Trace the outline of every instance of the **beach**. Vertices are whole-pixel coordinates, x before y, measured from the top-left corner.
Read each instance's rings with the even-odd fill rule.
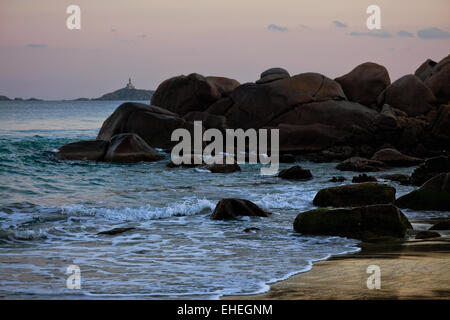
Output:
[[[311,271],[293,276],[286,280],[271,285],[269,292],[260,295],[244,296],[228,296],[223,299],[276,300],[320,300],[337,299],[341,300],[368,299],[448,299],[450,292],[450,239],[445,237],[425,240],[408,240],[403,242],[378,244],[361,244],[361,251],[357,253],[338,256],[314,264]],[[369,265],[375,265],[380,267],[381,275],[381,288],[369,290],[367,286],[367,278],[372,275],[366,272]]]

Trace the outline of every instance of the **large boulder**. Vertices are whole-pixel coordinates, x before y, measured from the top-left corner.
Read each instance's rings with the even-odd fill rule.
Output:
[[[100,140],[92,140],[90,141],[82,141],[70,143],[63,146],[59,148],[57,154],[56,152],[56,157],[62,160],[82,160],[101,161],[106,153],[109,143],[108,141]]]
[[[295,76],[268,83],[262,84],[247,83],[240,86],[231,93],[228,98],[219,100],[208,108],[207,112],[214,114],[224,115],[230,128],[260,128],[271,123],[280,123],[276,119],[301,104],[320,101],[331,100],[341,100],[345,99],[345,95],[338,83],[318,73],[304,73]]]
[[[151,146],[155,148],[172,148],[178,141],[171,141],[171,136],[173,131],[178,128],[188,129],[193,137],[193,124],[181,118],[177,115],[167,110],[158,107],[137,103],[126,102],[119,106],[104,122],[97,137],[98,140],[109,140],[115,135],[123,133],[134,133],[138,135]]]
[[[271,68],[265,71],[260,75],[260,79],[255,82],[258,84],[263,84],[290,77],[290,75],[286,69],[280,68],[276,67],[278,68]]]
[[[424,62],[423,62],[415,72],[414,75],[416,76],[424,82],[432,73],[434,66],[438,63],[430,59],[428,59]]]
[[[248,200],[243,199],[229,198],[221,199],[218,203],[211,216],[211,219],[216,220],[225,220],[232,219],[236,218],[240,216],[252,216],[269,217],[270,213],[259,207],[255,204]]]
[[[303,169],[302,167],[298,166],[294,166],[289,168],[281,170],[278,175],[278,177],[285,179],[296,180],[307,180],[312,178],[313,177],[309,169]]]
[[[390,237],[399,238],[403,238],[412,226],[404,214],[395,206],[388,204],[383,204],[346,209],[336,209],[332,210],[326,209],[318,209],[300,213],[296,218],[294,222],[294,227],[295,231],[305,234],[313,234],[345,237],[359,239],[365,241],[371,241],[382,238]]]
[[[335,207],[346,207],[379,204],[387,204],[395,202],[395,195],[396,191],[394,187],[384,184],[372,182],[362,183],[349,185],[339,186],[322,189],[318,192],[313,200],[313,204],[317,206],[324,207],[330,206]]]
[[[434,120],[432,128],[432,133],[434,137],[442,141],[448,145],[446,146],[450,146],[450,104],[446,105],[443,105],[439,108]]]
[[[165,157],[157,151],[150,147],[142,138],[135,134],[127,133],[114,135],[110,141],[108,149],[103,161],[110,162],[131,163],[145,161],[156,161],[160,160]]]
[[[371,160],[361,157],[352,157],[345,160],[338,164],[336,168],[339,170],[344,171],[367,172],[372,172],[381,171],[385,165],[382,161]]]
[[[382,91],[389,85],[391,84],[389,74],[386,68],[375,63],[367,62],[356,67],[347,74],[335,79],[341,86],[348,99],[351,101],[357,102],[366,106],[371,106],[376,107],[377,98]]]
[[[427,159],[424,163],[414,170],[411,176],[411,182],[413,185],[420,186],[428,180],[441,173],[446,172],[450,172],[450,156],[439,156],[433,158]]]
[[[405,112],[410,116],[417,116],[422,115],[432,110],[433,106],[436,102],[436,99],[431,89],[424,84],[419,78],[411,74],[402,77],[394,82],[383,91],[378,98],[378,105],[388,104],[392,107],[399,109]]]
[[[417,190],[415,190],[397,199],[395,203],[398,207],[419,210],[431,210],[450,211],[450,173],[442,173],[427,181]]]
[[[448,104],[450,100],[450,55],[449,55],[436,64],[432,71],[430,77],[429,75],[425,81],[425,85],[431,89],[437,99],[439,104]]]
[[[224,116],[220,115],[212,114],[205,112],[195,111],[193,111],[188,113],[182,118],[190,122],[198,121],[202,121],[202,125],[205,129],[214,128],[224,131],[227,127],[226,119]]]
[[[236,88],[240,84],[235,80],[219,77],[205,77],[199,74],[193,73],[187,76],[182,75],[165,80],[160,84],[151,99],[151,104],[157,106],[167,109],[178,114],[183,115],[191,111],[203,111],[220,98],[228,94]]]
[[[423,162],[423,159],[418,158],[405,155],[401,153],[397,150],[392,148],[386,148],[378,151],[372,156],[371,160],[379,161],[384,163],[390,166],[401,167],[405,167],[414,166],[419,164]]]

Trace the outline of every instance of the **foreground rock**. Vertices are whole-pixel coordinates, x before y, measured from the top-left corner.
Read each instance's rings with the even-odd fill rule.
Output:
[[[418,233],[417,234],[415,238],[416,239],[425,239],[441,237],[441,236],[438,232],[430,231],[422,231]]]
[[[374,160],[370,160],[365,158],[359,157],[352,157],[350,158],[345,160],[339,164],[335,167],[339,170],[344,171],[367,172],[372,172],[381,171],[385,165],[383,162]]]
[[[211,216],[211,219],[216,220],[225,220],[232,219],[236,218],[240,216],[250,216],[269,217],[270,213],[259,207],[255,204],[250,201],[244,199],[228,198],[226,199],[221,199],[218,203]]]
[[[413,228],[405,216],[397,207],[387,204],[352,208],[350,209],[336,209],[332,210],[326,209],[319,209],[300,213],[296,218],[294,224],[295,231],[306,234],[315,234],[353,238],[365,241],[372,241],[378,238],[390,237],[399,238],[403,238],[408,230]]]
[[[428,180],[437,175],[444,172],[450,172],[450,156],[441,156],[428,159],[420,166],[416,169],[414,171],[411,176],[411,183],[414,185],[419,186]]]
[[[418,189],[411,192],[397,199],[395,203],[398,207],[419,210],[429,210],[450,211],[450,173],[442,173],[429,180]]]
[[[298,166],[293,166],[293,167],[279,171],[278,177],[283,178],[281,179],[301,180],[308,180],[312,178],[313,177],[309,169],[303,169],[302,167]]]
[[[384,67],[375,63],[368,62],[360,65],[353,69],[352,71],[345,75],[334,79],[340,84],[349,100],[352,101],[357,102],[366,106],[371,106],[376,107],[377,98],[382,91],[389,85],[391,84],[389,75],[387,69]]]
[[[379,161],[384,163],[387,165],[395,167],[407,167],[417,165],[423,162],[423,159],[413,157],[402,154],[398,150],[390,148],[386,148],[378,151],[372,156],[371,160]]]
[[[369,182],[364,183],[340,186],[326,188],[319,191],[316,195],[313,201],[314,205],[322,207],[332,206],[333,207],[346,207],[379,204],[387,204],[395,202],[395,196],[396,190],[391,186],[384,184]]]
[[[172,133],[175,129],[182,128],[187,129],[193,137],[193,123],[187,121],[181,118],[176,114],[164,109],[158,107],[137,103],[128,102],[119,106],[104,122],[97,137],[98,140],[109,140],[115,135],[123,133],[134,133],[138,135],[150,146],[154,148],[161,148],[165,149],[173,147],[177,142],[171,140]]]
[[[56,154],[57,157],[62,160],[82,160],[101,161],[106,153],[109,143],[108,141],[100,140],[93,140],[91,141],[81,141],[67,144],[59,148]]]
[[[109,144],[108,149],[104,158],[104,161],[108,162],[112,162],[131,163],[145,161],[157,161],[165,158],[164,156],[157,151],[150,147],[142,138],[135,134],[126,133],[113,136]]]
[[[429,230],[450,230],[450,219],[446,219],[448,220],[441,221],[432,226]]]

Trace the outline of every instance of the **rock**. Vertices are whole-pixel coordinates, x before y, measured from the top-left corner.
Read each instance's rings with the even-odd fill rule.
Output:
[[[423,159],[413,157],[402,154],[398,150],[390,148],[386,148],[378,151],[372,156],[371,160],[379,161],[384,163],[389,166],[400,167],[407,167],[417,165],[423,162]]]
[[[335,167],[339,170],[344,171],[369,172],[374,172],[382,170],[382,169],[385,165],[385,164],[379,161],[366,159],[367,158],[357,157],[352,157],[350,158],[345,160],[339,164]]]
[[[104,161],[108,162],[112,162],[131,163],[145,161],[157,161],[165,158],[164,156],[155,150],[151,147],[140,137],[137,134],[125,133],[113,136],[110,142],[105,156]]]
[[[406,235],[407,230],[412,229],[412,227],[405,215],[395,206],[388,204],[383,204],[347,209],[318,209],[300,213],[296,218],[294,224],[294,230],[304,234],[314,234],[345,237],[359,239],[365,241],[372,241],[377,238],[389,237],[402,238]]]
[[[250,227],[245,229],[242,231],[247,233],[251,232],[255,232],[260,231],[260,229],[256,227]]]
[[[431,74],[434,67],[434,66],[438,63],[430,59],[427,59],[424,63],[423,62],[415,72],[415,76],[416,76],[424,82]]]
[[[100,140],[94,140],[90,141],[81,141],[67,144],[59,148],[56,154],[57,158],[64,160],[84,160],[101,161],[105,154],[108,147],[109,143],[108,141]]]
[[[339,186],[322,189],[317,193],[313,201],[314,205],[322,207],[330,206],[335,207],[340,207],[357,206],[377,204],[387,204],[395,202],[395,196],[396,190],[391,186],[384,184],[369,182],[364,183],[340,186]]]
[[[376,120],[376,127],[381,131],[389,130],[392,129],[396,129],[398,125],[397,120],[397,116],[394,111],[389,105],[385,104],[384,104],[380,113]]]
[[[290,75],[285,69],[281,68],[271,68],[261,73],[260,78],[256,83],[259,84],[269,83],[270,82],[290,77]]]
[[[376,106],[377,98],[382,91],[391,83],[387,69],[384,67],[375,63],[367,62],[358,66],[347,74],[335,79],[341,86],[348,99],[366,106]]]
[[[436,98],[439,104],[448,104],[450,100],[450,54],[434,66],[430,76],[424,82],[426,86],[430,88]]]
[[[259,207],[255,204],[250,201],[243,199],[229,198],[221,199],[218,203],[211,216],[211,219],[216,220],[223,220],[232,219],[236,218],[240,216],[252,216],[269,217],[270,213]]]
[[[418,233],[417,234],[415,238],[416,239],[425,239],[441,237],[441,236],[438,232],[430,231],[422,231]]]
[[[446,105],[443,105],[439,108],[434,120],[432,128],[432,133],[434,137],[441,140],[444,145],[450,146],[450,104]]]
[[[303,169],[302,167],[298,166],[294,166],[287,169],[281,170],[278,175],[278,177],[285,179],[302,180],[308,180],[312,178],[313,177],[309,169]]]
[[[180,164],[176,164],[171,160],[166,166],[170,168],[178,168],[176,167],[190,168],[197,167],[204,164],[203,162],[203,158],[201,156],[197,155],[189,155],[191,156],[186,156],[190,158],[189,164],[187,161],[182,161],[184,162]]]
[[[167,110],[158,107],[137,103],[128,102],[120,105],[104,122],[97,137],[98,140],[110,140],[114,135],[122,133],[134,133],[138,135],[145,141],[154,148],[161,148],[165,149],[170,148],[177,144],[177,141],[171,141],[171,136],[173,131],[178,128],[188,129],[193,137],[193,124],[184,120],[177,115]]]
[[[398,182],[403,185],[409,185],[410,183],[410,179],[409,175],[403,174],[388,174],[380,176],[381,178],[386,180]]]
[[[450,173],[441,173],[424,183],[420,188],[409,193],[397,199],[395,203],[398,207],[419,210],[427,210],[450,211]]]
[[[429,230],[450,230],[450,219],[448,219],[439,222],[433,225]]]
[[[210,114],[206,112],[193,111],[188,113],[182,118],[184,119],[191,122],[198,121],[202,121],[202,124],[205,129],[208,129],[213,128],[221,130],[223,132],[226,130],[227,126],[226,119],[224,116],[218,115]]]
[[[411,183],[414,185],[419,186],[428,180],[441,173],[446,172],[450,172],[450,156],[439,156],[425,160],[425,162],[416,169],[414,171],[411,176]]]
[[[130,230],[134,230],[136,228],[132,227],[129,227],[125,228],[115,228],[110,230],[104,231],[97,233],[99,235],[114,235],[123,233]]]
[[[348,180],[345,177],[341,176],[337,177],[331,177],[333,178],[328,181],[330,182],[342,182]]]
[[[186,76],[182,75],[165,80],[160,84],[151,99],[151,104],[157,106],[165,108],[180,115],[184,115],[192,111],[203,111],[216,101],[232,92],[240,84],[236,80],[219,77],[205,77],[199,74],[193,73]]]
[[[378,105],[388,104],[392,107],[399,109],[405,112],[410,116],[413,117],[425,114],[432,110],[433,106],[436,102],[436,99],[431,89],[424,84],[419,78],[411,74],[412,75],[406,75],[395,81],[382,92],[378,98]]]
[[[203,168],[213,173],[230,173],[238,171],[241,171],[241,169],[239,165],[235,163],[233,164],[227,164],[223,163],[225,164],[215,164],[205,165]]]
[[[363,174],[353,177],[352,182],[355,183],[372,182],[377,182],[377,180],[376,178],[372,176],[368,176],[367,174]]]
[[[291,154],[281,154],[279,157],[279,162],[282,163],[294,163],[296,162],[296,158]]]

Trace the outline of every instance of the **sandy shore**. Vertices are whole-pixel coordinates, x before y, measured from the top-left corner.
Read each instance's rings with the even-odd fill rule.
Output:
[[[358,253],[339,256],[314,264],[311,271],[293,276],[287,280],[272,285],[270,291],[264,294],[249,296],[234,296],[224,297],[224,299],[277,299],[281,300],[308,299],[428,299],[450,299],[450,238],[444,237],[428,240],[409,240],[404,242],[392,244],[361,244],[362,250]],[[369,265],[376,265],[380,267],[381,275],[381,288],[369,290],[367,286],[367,279],[371,274],[366,273]]]

